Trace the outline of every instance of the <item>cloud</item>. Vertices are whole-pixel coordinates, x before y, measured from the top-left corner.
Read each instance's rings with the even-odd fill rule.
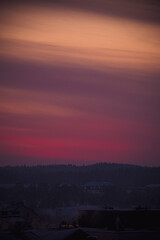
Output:
[[[107,15],[115,17],[117,16],[123,18],[138,20],[157,23],[160,23],[160,19],[159,14],[160,4],[158,0],[136,0],[132,1],[128,0],[94,0],[83,0],[79,1],[69,0],[39,0],[38,2],[35,0],[22,0],[24,1],[17,0],[11,1],[13,0],[8,0],[6,1],[1,1],[2,6],[10,6],[17,5],[25,7],[28,5],[35,7],[46,7],[53,8],[57,7],[65,9],[71,9],[74,11],[79,10],[92,13],[99,14]]]
[[[159,68],[160,54],[159,41],[160,37],[157,11],[153,13],[152,9],[158,9],[158,4],[154,5],[150,2],[126,1],[120,0],[118,5],[116,1],[91,1],[55,1],[53,6],[49,0],[44,7],[43,2],[31,2],[3,5],[0,24],[1,30],[0,65],[1,69],[0,92],[0,110],[1,156],[14,156],[43,157],[49,159],[73,159],[78,159],[82,162],[98,160],[120,162],[134,162],[140,158],[146,163],[151,164],[153,156],[156,164],[159,155],[159,123],[160,119],[159,108],[160,97]]]
[[[117,70],[109,70],[106,73],[90,69],[76,68],[70,68],[63,66],[48,66],[41,64],[40,65],[16,61],[6,61],[1,63],[1,74],[3,81],[1,84],[1,106],[10,106],[10,112],[15,106],[15,111],[28,114],[30,113],[38,114],[42,113],[50,115],[54,114],[58,114],[62,116],[87,116],[98,117],[108,116],[114,118],[126,118],[130,120],[133,119],[137,121],[158,123],[160,117],[158,112],[159,106],[158,102],[160,98],[159,76],[160,75],[152,72],[148,73],[142,71],[138,72]]]

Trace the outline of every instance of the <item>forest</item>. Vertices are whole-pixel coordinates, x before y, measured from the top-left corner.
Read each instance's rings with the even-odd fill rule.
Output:
[[[64,165],[36,166],[22,166],[12,167],[8,166],[0,168],[0,202],[3,204],[13,202],[23,201],[28,205],[32,207],[46,207],[53,208],[65,206],[88,205],[98,205],[106,208],[115,206],[122,207],[135,207],[156,208],[160,208],[160,168],[152,167],[143,167],[123,164],[101,163],[86,166]],[[84,191],[84,184],[90,182],[101,182],[99,183],[108,182],[113,184],[109,187],[105,187],[102,193],[94,194],[94,191]]]

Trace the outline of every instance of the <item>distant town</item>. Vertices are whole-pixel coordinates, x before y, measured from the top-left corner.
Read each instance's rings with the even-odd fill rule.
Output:
[[[110,231],[121,232],[142,230],[149,231],[153,233],[160,231],[160,224],[157,220],[160,216],[160,168],[141,167],[132,165],[114,164],[99,163],[99,164],[78,167],[73,165],[60,165],[29,167],[25,166],[17,167],[0,167],[0,233],[1,239],[22,239],[55,239],[57,234],[57,239],[89,239],[89,235],[93,239],[104,239]],[[83,237],[77,238],[75,234],[78,230],[78,235]]]

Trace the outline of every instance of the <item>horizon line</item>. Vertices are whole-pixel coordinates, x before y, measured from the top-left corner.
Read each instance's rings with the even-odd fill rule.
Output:
[[[70,163],[66,164],[60,163],[61,164],[54,163],[56,164],[40,164],[34,165],[26,164],[10,165],[5,165],[1,166],[0,164],[0,168],[11,167],[11,168],[18,167],[45,167],[62,166],[67,166],[78,167],[76,168],[81,167],[86,167],[98,165],[119,165],[135,167],[148,168],[160,168],[160,166],[153,166],[141,165],[135,164],[123,163],[107,162],[95,162],[97,163],[87,164],[74,164]]]

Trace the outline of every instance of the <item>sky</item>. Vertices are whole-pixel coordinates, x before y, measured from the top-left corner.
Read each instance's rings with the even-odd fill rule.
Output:
[[[160,14],[160,1],[138,0],[81,0],[11,1],[7,0],[1,3],[0,10],[0,166],[13,165],[27,165],[70,164],[83,165],[101,162],[126,163],[147,166],[160,166]]]

